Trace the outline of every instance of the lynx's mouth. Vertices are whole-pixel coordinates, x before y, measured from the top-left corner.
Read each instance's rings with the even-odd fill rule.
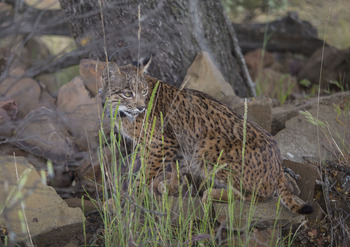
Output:
[[[140,110],[136,108],[134,109],[119,109],[118,114],[119,112],[120,117],[127,117],[131,120],[129,121],[134,121],[137,116],[145,111],[145,109]]]
[[[132,109],[127,108],[129,107],[123,106],[119,106],[118,108],[113,110],[113,116],[115,115],[115,111],[118,110],[117,116],[122,117],[127,117],[131,120],[133,121],[138,115],[144,112],[145,112],[145,107],[140,107]],[[110,119],[110,113],[108,110],[107,115]]]
[[[132,121],[140,114],[144,112],[145,112],[145,107],[139,107],[131,109],[129,107],[125,106],[112,107],[112,113],[111,110],[108,106],[105,109],[105,115],[109,118],[114,117],[116,114],[117,109],[118,111],[117,116],[120,117],[127,117],[131,119]]]

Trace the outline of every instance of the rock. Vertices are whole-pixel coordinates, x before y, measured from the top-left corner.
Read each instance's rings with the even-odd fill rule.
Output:
[[[305,216],[292,213],[281,204],[279,204],[279,212],[277,215],[276,213],[278,209],[278,197],[273,197],[265,201],[259,202],[254,207],[250,205],[250,201],[246,202],[241,205],[238,199],[230,205],[230,209],[228,203],[213,203],[213,215],[211,217],[217,221],[221,226],[223,228],[238,231],[243,231],[252,226],[261,228],[276,227],[282,227],[291,224],[298,224],[305,219]],[[171,206],[171,218],[172,224],[176,225],[179,224],[179,215],[181,214],[183,218],[187,218],[192,217],[198,219],[203,219],[205,214],[203,203],[200,197],[183,197],[181,205],[182,209],[181,213],[179,210],[179,197],[175,197],[169,196],[168,199]],[[229,215],[233,215],[234,219],[230,218],[230,223],[227,222]],[[232,213],[228,210],[233,210]],[[296,196],[297,201],[299,200]]]
[[[81,198],[67,198],[69,199],[65,199],[65,201],[69,207],[74,208],[80,208],[83,210],[84,214],[88,214],[97,210],[96,205],[90,200],[88,200],[84,199],[83,202]]]
[[[315,98],[304,100],[300,102],[296,102],[293,104],[286,104],[282,106],[272,108],[272,134],[275,135],[281,130],[285,128],[285,122],[293,117],[298,115],[299,111],[304,110],[309,110],[313,106],[317,106],[318,102],[323,105],[344,104],[341,102],[346,102],[350,100],[350,96],[349,92],[341,92],[339,93],[333,94],[329,96],[323,96],[319,98]]]
[[[22,78],[20,77],[24,76],[24,70],[19,68],[15,68],[17,69],[12,70],[9,77],[3,80],[0,86],[0,91],[6,98],[10,98],[17,102],[18,106],[18,118],[22,118],[28,114],[31,110],[36,109],[39,105],[39,101],[41,90],[38,84],[35,80],[26,77]]]
[[[227,106],[233,110],[234,109],[238,109],[243,107],[244,110],[244,100],[236,96],[225,96],[219,101],[222,103]],[[243,112],[242,110],[241,112]]]
[[[302,63],[295,58],[288,54],[272,53],[259,49],[247,53],[245,56],[246,63],[252,79],[257,83],[256,87],[259,95],[263,95],[271,98],[278,99],[279,102],[283,104],[286,99],[292,94],[297,94],[299,90],[296,77],[294,76],[300,70]]]
[[[58,92],[61,85],[58,81],[55,75],[56,74],[42,74],[35,77],[35,79],[39,82],[43,89],[43,91],[44,91],[55,97],[57,97]]]
[[[205,52],[200,52],[188,70],[181,87],[198,90],[207,94],[218,100],[240,114],[244,114],[244,101],[236,95],[230,85],[225,80],[221,74],[217,69],[210,58],[210,56]],[[272,104],[270,99],[261,97],[262,98],[253,98],[248,100],[248,119],[257,123],[270,132],[271,130],[271,108]]]
[[[63,247],[77,247],[79,246],[71,242],[67,244]]]
[[[103,62],[90,59],[82,59],[79,66],[80,76],[81,76],[86,87],[92,94],[94,96],[98,95],[99,93],[98,91],[101,86],[101,78],[103,70],[107,62]]]
[[[20,41],[19,42],[25,42],[23,47],[20,51],[19,59],[24,63],[26,68],[31,67],[29,66],[37,65],[41,62],[44,65],[45,62],[48,63],[48,61],[52,60],[52,56],[49,49],[39,36],[34,36],[28,40],[24,41],[24,36],[22,36]]]
[[[265,129],[266,131],[271,132],[272,117],[271,114],[272,102],[270,98],[264,97],[257,97],[255,98],[249,98],[247,102],[248,111],[247,114],[248,119],[256,123]],[[222,104],[223,103],[229,107],[234,111],[240,113],[242,116],[244,113],[244,102],[241,100],[236,100],[236,97],[226,97],[222,100]]]
[[[223,225],[227,228],[233,230],[241,231],[247,229],[247,224],[252,225],[256,227],[262,228],[271,227],[282,227],[289,224],[298,224],[305,219],[305,216],[295,214],[291,212],[287,209],[280,203],[278,212],[278,197],[272,197],[265,201],[258,202],[256,207],[251,206],[249,201],[244,203],[240,206],[240,200],[233,201],[233,206],[229,209],[228,204],[224,203],[215,203],[214,205],[215,215],[218,222]],[[238,216],[233,219],[228,216],[233,215]],[[228,224],[228,218],[230,221]]]
[[[75,142],[78,146],[80,150],[86,151],[97,147],[98,136],[98,132],[100,125],[100,116],[102,111],[99,97],[91,98],[84,85],[83,80],[79,77],[77,77],[60,88],[57,100],[57,107],[60,112],[66,127],[75,139]]]
[[[248,244],[247,247],[249,246],[254,247],[262,247],[267,246],[265,247],[272,246],[278,246],[279,241],[280,243],[280,239],[282,236],[282,229],[279,227],[269,227],[271,228],[261,229],[253,228],[251,232],[251,234],[249,234],[249,239],[247,239],[246,243]]]
[[[246,53],[244,56],[245,61],[250,74],[253,80],[256,80],[259,76],[260,71],[265,68],[270,68],[274,66],[275,68],[277,64],[278,68],[279,67],[281,66],[276,62],[273,54],[260,48]]]
[[[287,100],[290,95],[299,93],[299,91],[296,78],[288,74],[283,74],[274,70],[269,68],[264,68],[259,76],[255,81],[259,86],[261,92],[260,93],[265,96],[278,99],[280,104],[282,104]]]
[[[0,139],[4,139],[10,137],[15,127],[15,125],[13,121],[16,117],[18,111],[18,107],[17,103],[13,100],[12,99],[8,100],[1,100],[0,98]]]
[[[233,23],[234,28],[241,48],[244,54],[248,52],[248,51],[262,47],[266,43],[265,49],[270,51],[277,52],[300,54],[307,56],[310,56],[317,48],[329,45],[322,40],[318,39],[317,31],[316,27],[312,26],[311,23],[300,19],[297,12],[291,11],[286,16],[270,22],[264,23],[249,23],[245,22],[241,24]],[[268,39],[265,35],[268,34]]]
[[[169,196],[168,199],[169,204],[167,205],[171,205],[171,220],[172,224],[177,225],[179,224],[179,215],[182,215],[183,219],[189,218],[202,219],[203,219],[204,215],[204,211],[203,206],[201,200],[201,198],[197,197],[183,197],[181,200],[181,204],[180,204],[179,199],[179,197],[173,197]],[[181,213],[180,210],[180,206],[178,206],[181,205]]]
[[[31,7],[36,9],[45,10],[56,10],[61,9],[59,2],[60,1],[54,0],[45,0],[47,1],[34,2],[30,1],[26,1],[26,4]]]
[[[14,138],[15,140],[14,144],[21,149],[41,157],[52,160],[54,162],[62,162],[71,159],[74,153],[74,145],[68,133],[61,122],[59,117],[56,112],[43,107],[42,107],[30,112],[18,125],[15,130]]]
[[[192,65],[188,68],[187,73],[181,85],[181,88],[185,88],[194,89],[205,93],[220,101],[223,97],[228,96],[236,96],[230,84],[226,82],[224,78],[211,59],[208,53],[201,51],[196,57]]]
[[[319,120],[322,121],[323,126],[319,126],[317,132],[317,126],[316,126],[308,121],[305,116],[300,113],[285,123],[286,128],[279,132],[275,137],[284,158],[297,162],[303,163],[303,157],[315,157],[324,160],[336,160],[341,157],[340,149],[344,152],[350,144],[350,120],[348,116],[350,101],[350,93],[343,93],[332,97],[332,100],[320,101],[319,109],[317,109],[317,101],[313,103],[308,111],[313,118],[316,118],[318,111],[319,115]],[[330,106],[329,101],[338,102]]]
[[[46,108],[55,110],[56,108],[56,99],[52,96],[45,90],[42,90],[42,92],[40,98],[40,106],[46,107]]]
[[[320,68],[322,65],[321,88],[325,89],[333,86],[329,83],[332,81],[342,82],[344,88],[350,88],[349,74],[350,68],[350,49],[343,50],[339,50],[333,47],[321,47],[315,51],[298,74],[298,80],[307,79],[312,83],[318,85],[320,78]],[[340,90],[339,88],[333,87],[338,90]]]
[[[57,194],[53,188],[42,184],[42,180],[32,165],[27,162],[24,158],[9,156],[0,157],[0,200],[1,204],[4,208],[0,215],[0,226],[6,225],[10,242],[14,243],[28,239],[28,235],[27,230],[29,230],[35,246],[44,246],[49,238],[51,243],[63,239],[69,240],[75,232],[81,231],[84,216],[80,208],[69,208],[66,203]],[[25,212],[25,222],[19,218],[19,212]],[[28,227],[23,229],[22,224],[23,222]],[[22,186],[18,187],[19,183]]]
[[[306,110],[306,109],[310,109],[311,106],[299,107],[289,104],[284,104],[283,106],[277,107],[272,108],[272,120],[271,131],[272,135],[276,135],[279,131],[285,128],[285,122],[293,117],[297,116],[300,108]]]
[[[18,112],[18,105],[14,100],[10,99],[11,100],[0,100],[0,124],[4,121],[13,120],[15,119]]]
[[[270,69],[276,72],[283,74],[290,74],[294,76],[299,72],[303,65],[303,61],[299,58],[289,53],[280,53],[276,52],[272,53],[260,48],[246,53],[244,57],[250,74],[253,79],[257,80],[262,69]]]
[[[316,184],[316,180],[322,181],[321,175],[319,169],[315,166],[311,164],[304,164],[287,160],[283,160],[283,166],[291,169],[291,170],[300,177],[296,181],[297,185],[300,190],[300,194],[298,196],[304,201],[313,206],[314,212],[308,216],[308,219],[320,219],[323,215],[323,211],[320,207],[314,200],[314,189]]]
[[[12,144],[12,140],[8,142],[0,145],[0,156],[12,156],[14,155],[18,157],[20,156],[23,157],[36,168],[37,171],[43,170],[47,170],[47,159],[40,157],[26,151],[20,149]]]
[[[260,229],[253,227],[248,231],[242,232],[238,235],[239,234],[228,236],[227,231],[223,231],[224,229],[221,230],[222,232],[220,241],[223,241],[224,245],[218,245],[221,246],[236,246],[255,247],[259,247],[278,246],[278,244],[282,235],[282,229],[278,227],[272,227]],[[218,236],[218,234],[215,235]]]
[[[87,193],[92,194],[97,192],[95,191],[102,191],[102,177],[101,166],[100,162],[99,157],[96,152],[86,151],[87,157],[80,162],[75,171],[76,181],[74,189],[77,193],[81,192],[82,193]],[[110,151],[108,147],[104,147],[102,152],[105,160],[105,164],[112,164]],[[116,152],[116,160],[119,160],[119,154],[120,153]],[[104,151],[107,150],[108,154]]]

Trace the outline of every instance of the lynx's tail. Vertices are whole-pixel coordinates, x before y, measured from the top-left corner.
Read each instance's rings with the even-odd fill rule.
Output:
[[[289,189],[288,184],[288,182],[284,174],[283,172],[279,179],[278,188],[277,192],[281,197],[281,202],[290,210],[295,213],[300,214],[311,214],[313,211],[313,207],[310,205],[306,204],[302,204],[295,201],[292,194]]]

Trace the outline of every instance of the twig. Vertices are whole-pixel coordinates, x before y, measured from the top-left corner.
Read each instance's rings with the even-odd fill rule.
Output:
[[[333,210],[331,209],[329,195],[329,182],[327,173],[325,171],[324,176],[324,181],[325,181],[322,187],[323,188],[323,192],[325,204],[326,206],[327,214],[331,222],[332,222],[333,216]],[[330,229],[330,234],[331,239],[330,241],[332,247],[333,245],[333,238],[334,232],[332,226]]]
[[[124,195],[130,202],[133,205],[143,211],[146,212],[157,215],[162,216],[163,216],[163,217],[167,215],[166,213],[162,213],[150,210],[143,207],[142,207],[132,200],[130,196],[129,196],[127,192],[125,192]]]
[[[326,161],[325,163],[328,167],[332,167],[331,168],[344,173],[347,175],[350,175],[350,169],[349,169],[344,166],[342,166],[334,162],[330,161]]]

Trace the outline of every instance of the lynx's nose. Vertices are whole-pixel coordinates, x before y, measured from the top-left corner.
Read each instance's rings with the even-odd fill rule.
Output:
[[[138,111],[141,113],[145,110],[145,106],[141,106],[137,107]]]

